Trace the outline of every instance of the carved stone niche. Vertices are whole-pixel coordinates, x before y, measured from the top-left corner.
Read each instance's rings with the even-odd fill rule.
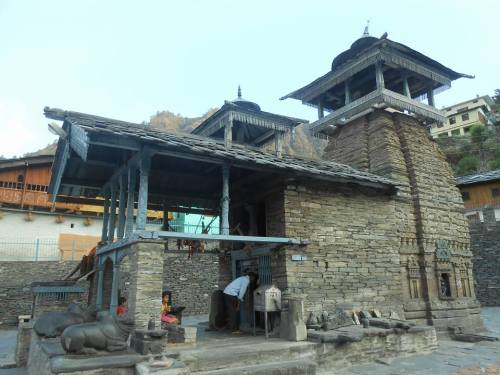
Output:
[[[448,246],[448,241],[444,240],[436,240],[436,271],[437,275],[436,279],[438,284],[437,286],[439,298],[443,300],[451,300],[455,298],[454,288],[452,288],[453,273],[453,269],[451,261],[451,252]]]
[[[421,287],[420,283],[421,281],[420,270],[420,266],[418,262],[414,256],[410,255],[407,262],[407,271],[408,275],[409,283],[410,298],[414,299],[421,298]]]
[[[455,270],[456,281],[457,289],[457,295],[463,297],[472,297],[472,293],[470,283],[470,269],[471,265],[469,261],[461,258],[459,260],[453,263]]]

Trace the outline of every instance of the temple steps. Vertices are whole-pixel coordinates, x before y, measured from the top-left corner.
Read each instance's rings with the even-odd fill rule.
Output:
[[[181,351],[179,359],[195,374],[213,374],[217,375],[238,374],[263,374],[284,375],[315,374],[315,367],[314,362],[316,355],[316,344],[308,342],[289,342],[271,339],[265,342],[251,343],[240,345],[224,345],[212,347],[206,347],[185,351]]]
[[[256,365],[236,367],[229,368],[209,371],[195,372],[198,375],[316,375],[316,365],[313,361],[301,360],[291,361],[267,363]]]

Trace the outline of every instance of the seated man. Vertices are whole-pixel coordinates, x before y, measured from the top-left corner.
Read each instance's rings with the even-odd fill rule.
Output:
[[[224,290],[224,304],[228,315],[229,323],[228,327],[234,334],[240,333],[239,328],[239,314],[240,302],[243,301],[249,284],[255,285],[259,276],[253,272],[249,272],[246,276],[242,276],[232,281]]]

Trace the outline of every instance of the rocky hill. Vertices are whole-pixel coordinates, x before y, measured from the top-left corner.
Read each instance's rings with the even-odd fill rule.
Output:
[[[284,153],[291,155],[314,159],[321,158],[322,151],[326,145],[326,141],[311,136],[304,125],[299,125],[294,132],[286,135],[283,143]],[[205,119],[215,112],[218,108],[211,108],[206,113],[199,117],[190,118],[168,111],[160,111],[151,117],[149,122],[152,127],[176,133],[189,133]]]

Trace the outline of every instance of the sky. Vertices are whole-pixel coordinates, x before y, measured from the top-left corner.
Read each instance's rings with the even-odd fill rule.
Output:
[[[0,0],[0,156],[13,157],[42,148],[56,139],[47,129],[48,120],[42,115],[45,106],[78,111],[134,122],[146,121],[158,111],[167,110],[190,117],[197,116],[236,97],[237,86],[241,85],[244,98],[257,102],[263,110],[311,120],[315,119],[316,111],[292,99],[280,101],[280,97],[306,84],[327,72],[334,57],[348,48],[361,35],[368,19],[370,35],[378,37],[387,31],[390,39],[403,43],[460,72],[474,75],[476,79],[461,79],[453,82],[452,88],[436,96],[436,106],[447,106],[479,95],[492,94],[500,85],[500,47],[498,30],[499,0],[344,1],[326,0],[184,0],[180,1],[74,0]]]

